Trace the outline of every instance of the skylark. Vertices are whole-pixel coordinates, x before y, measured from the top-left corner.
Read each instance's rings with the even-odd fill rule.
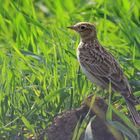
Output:
[[[120,94],[124,97],[127,104],[132,117],[135,124],[140,126],[140,117],[138,113],[135,108],[136,100],[132,93],[132,91],[127,79],[124,75],[122,70],[119,64],[115,59],[112,54],[107,51],[99,42],[97,38],[96,28],[93,24],[86,22],[81,22],[69,27],[67,27],[79,33],[81,38],[77,51],[77,57],[81,67],[83,71],[86,75],[90,81],[103,88],[108,89],[110,84],[111,86],[112,91],[122,93]]]

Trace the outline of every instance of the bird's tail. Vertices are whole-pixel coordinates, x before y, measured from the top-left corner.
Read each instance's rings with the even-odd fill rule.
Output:
[[[140,127],[140,116],[138,112],[135,107],[136,102],[132,102],[132,100],[128,100],[130,99],[125,98],[127,105],[133,120],[136,126]],[[131,97],[131,99],[132,99],[132,98]]]

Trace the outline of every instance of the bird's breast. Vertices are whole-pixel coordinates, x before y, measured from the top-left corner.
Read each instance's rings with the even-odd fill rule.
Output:
[[[82,52],[85,47],[87,45],[82,42],[80,42],[77,49],[77,58],[80,63],[80,60],[81,50]]]
[[[80,58],[80,51],[81,50],[77,49],[77,58],[80,64],[81,68],[83,72],[84,74],[85,72],[85,74],[90,81],[96,84],[101,86],[102,87],[103,87],[102,83],[97,79],[96,78],[96,77],[92,75],[94,74],[92,74],[89,72],[88,72],[87,68],[83,66],[81,61]]]
[[[77,57],[79,63],[80,61],[80,52],[78,47],[77,49]]]

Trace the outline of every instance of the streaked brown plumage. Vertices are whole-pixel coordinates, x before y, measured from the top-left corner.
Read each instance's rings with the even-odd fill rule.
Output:
[[[102,87],[103,88],[108,89],[110,84],[111,84],[112,91],[116,91],[121,93],[121,94],[125,99],[133,119],[135,124],[140,126],[140,118],[138,113],[135,108],[136,100],[132,93],[131,88],[126,77],[124,75],[122,70],[120,66],[113,56],[111,56],[113,55],[104,49],[100,44],[97,38],[96,30],[94,25],[90,23],[86,22],[81,22],[69,27],[67,27],[74,30],[80,34],[81,40],[77,50],[77,54],[78,60],[82,69],[88,78],[94,83]]]

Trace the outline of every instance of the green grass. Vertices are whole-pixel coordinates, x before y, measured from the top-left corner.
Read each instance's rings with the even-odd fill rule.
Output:
[[[116,58],[121,64],[127,76],[135,94],[138,98],[140,95],[140,19],[140,4],[139,0],[116,0],[114,5],[114,0],[96,0],[95,2],[91,0],[64,0],[43,0],[39,1],[35,0],[0,0],[0,139],[15,139],[16,136],[26,139],[33,135],[35,137],[39,135],[42,129],[47,128],[55,116],[63,111],[80,106],[80,104],[89,93],[96,90],[95,86],[89,81],[86,78],[80,69],[76,57],[76,47],[78,46],[79,38],[76,34],[68,30],[66,27],[80,21],[89,21],[96,24],[98,31],[98,37],[100,41],[109,51],[113,53]],[[116,100],[125,107],[125,104],[120,95],[114,94],[112,98],[112,103],[116,103]],[[109,96],[101,91],[102,95]],[[140,105],[137,109],[140,110]]]

